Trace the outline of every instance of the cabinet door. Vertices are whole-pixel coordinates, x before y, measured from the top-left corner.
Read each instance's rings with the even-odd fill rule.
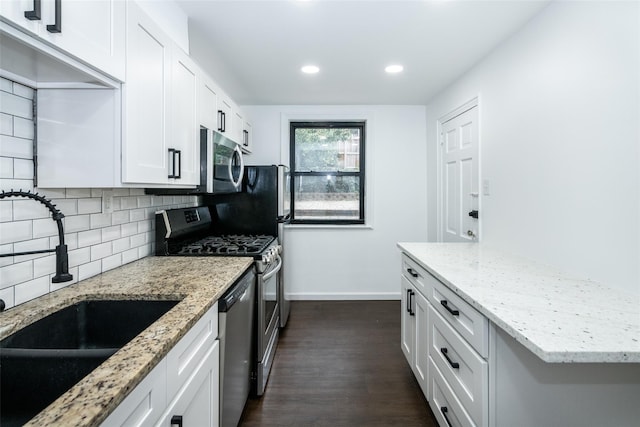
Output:
[[[199,181],[199,136],[197,118],[197,91],[196,64],[180,48],[174,45],[173,53],[171,105],[172,109],[171,120],[171,127],[172,137],[170,143],[172,148],[180,151],[180,177],[175,179],[175,184],[188,185],[197,185]]]
[[[164,184],[168,182],[168,146],[167,142],[168,132],[168,114],[170,87],[171,55],[172,43],[166,34],[133,2],[127,2],[128,11],[127,32],[127,77],[123,89],[125,100],[123,150],[123,182],[134,183]]]
[[[61,31],[57,33],[48,31],[46,25],[55,23],[55,0],[44,0],[42,4],[47,13],[47,17],[43,24],[45,24],[40,33],[41,37],[98,69],[124,82],[125,76],[125,34],[124,30],[126,23],[126,3],[120,0],[60,0]]]
[[[171,427],[173,418],[181,417],[182,426],[213,427],[219,425],[219,341],[216,340],[203,359],[200,365],[178,393],[165,412],[156,426]]]
[[[233,113],[233,133],[231,138],[236,142],[242,146],[243,144],[243,138],[244,120],[242,114],[236,108]]]
[[[414,302],[415,324],[414,373],[418,382],[426,396],[428,392],[428,369],[429,347],[429,327],[428,310],[429,304],[424,296],[420,293],[414,290]]]
[[[217,106],[219,89],[217,87],[211,80],[202,73],[200,73],[198,80],[199,80],[198,89],[198,109],[199,125],[211,130],[217,130],[218,120]]]
[[[0,14],[4,19],[9,21],[25,30],[34,34],[37,34],[42,26],[43,19],[42,6],[40,12],[40,17],[38,20],[34,15],[32,20],[25,17],[25,12],[32,12],[32,15],[35,14],[34,4],[34,0],[0,0]]]
[[[407,360],[413,370],[415,355],[414,357],[415,347],[415,322],[413,314],[412,315],[413,310],[411,307],[413,299],[412,292],[414,292],[411,283],[403,276],[401,276],[401,300],[402,304],[401,309],[401,346]]]
[[[218,125],[216,130],[224,134],[226,137],[231,139],[233,134],[233,112],[232,101],[224,94],[222,92],[218,98]]]

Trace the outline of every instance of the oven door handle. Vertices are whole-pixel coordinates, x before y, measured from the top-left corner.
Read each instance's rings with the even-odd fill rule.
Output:
[[[282,267],[282,258],[278,255],[277,260],[278,258],[278,263],[276,267],[271,271],[263,276],[263,281],[265,281],[269,279],[280,271]]]

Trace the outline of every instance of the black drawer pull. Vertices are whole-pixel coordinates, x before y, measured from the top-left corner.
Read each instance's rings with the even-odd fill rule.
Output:
[[[24,12],[24,16],[29,20],[40,20],[41,18],[41,0],[33,0],[33,10]]]
[[[441,300],[440,302],[442,306],[444,306],[447,311],[454,316],[459,316],[459,312],[458,310],[454,310],[449,307],[448,302],[447,300]]]
[[[444,347],[440,349],[440,351],[443,355],[452,368],[457,369],[459,369],[459,363],[455,362],[452,361],[448,355],[448,349],[445,347]]]
[[[441,407],[440,406],[440,410],[447,423],[448,427],[452,427],[452,425],[447,416],[448,410],[449,409],[445,406]]]
[[[419,275],[416,271],[411,268],[407,268],[407,272],[413,277],[415,278],[420,276]]]
[[[407,289],[406,294],[406,311],[409,313],[411,313],[411,306],[410,308],[411,299],[410,295],[411,291],[410,289]]]
[[[51,32],[52,33],[61,33],[61,10],[62,12],[61,0],[56,0],[54,1],[55,9],[55,21],[53,25],[47,25],[47,31]]]
[[[410,311],[410,315],[414,317],[415,313],[413,310],[413,297],[415,294],[416,293],[412,290],[409,290],[410,294],[409,299],[410,303],[409,304]]]
[[[182,416],[177,415],[173,415],[170,421],[170,423],[171,427],[175,426],[178,427],[182,427],[183,425],[183,420]]]

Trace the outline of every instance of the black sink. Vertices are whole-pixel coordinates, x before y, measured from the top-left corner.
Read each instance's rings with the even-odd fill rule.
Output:
[[[50,404],[179,302],[177,301],[84,301],[60,310],[30,325],[0,341],[0,427],[21,426]]]

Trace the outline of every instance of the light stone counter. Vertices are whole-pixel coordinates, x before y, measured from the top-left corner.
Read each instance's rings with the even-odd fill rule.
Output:
[[[491,249],[480,244],[452,243],[401,243],[397,246],[404,252],[499,327],[545,362],[640,363],[640,296],[625,293],[599,283],[569,277],[549,267]]]
[[[141,299],[150,300],[182,300],[178,304],[29,422],[27,426],[97,426],[111,413],[126,396],[157,364],[168,352],[253,262],[250,257],[148,257],[143,259],[80,282],[0,313],[0,339],[41,318],[62,308],[84,300],[108,299],[113,300]]]

